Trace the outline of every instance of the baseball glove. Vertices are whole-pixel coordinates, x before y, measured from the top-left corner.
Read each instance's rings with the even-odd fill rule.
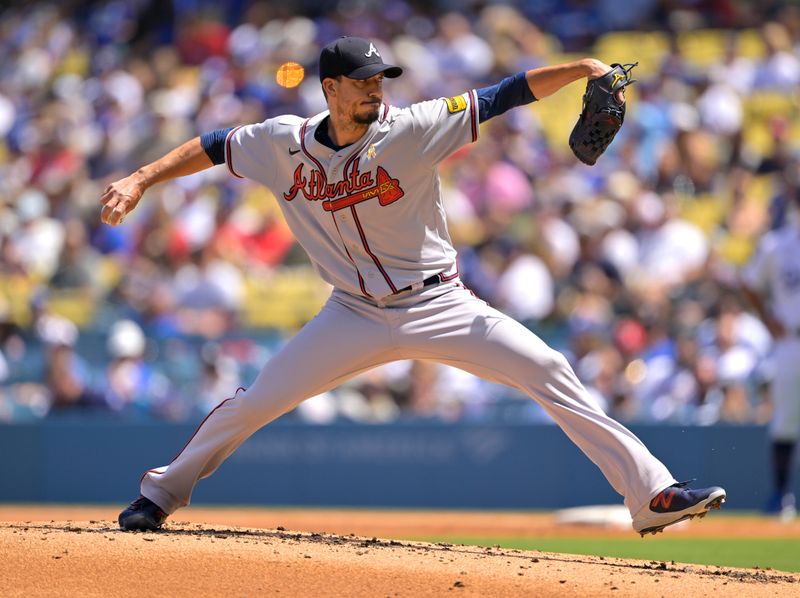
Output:
[[[623,124],[626,108],[626,104],[620,92],[629,85],[636,81],[630,77],[630,72],[639,62],[628,64],[611,64],[612,68],[606,75],[587,81],[581,114],[570,135],[569,145],[576,157],[587,165],[594,165],[607,148]]]

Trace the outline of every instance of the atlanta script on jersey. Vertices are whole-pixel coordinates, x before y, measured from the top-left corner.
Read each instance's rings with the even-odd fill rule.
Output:
[[[403,109],[382,104],[379,117],[359,142],[336,151],[316,141],[314,132],[328,115],[327,111],[308,119],[292,116],[281,116],[231,130],[226,140],[226,163],[234,176],[250,178],[270,188],[277,197],[290,228],[325,281],[342,290],[378,299],[438,273],[446,279],[456,275],[456,254],[448,234],[436,165],[458,148],[478,138],[477,93],[473,90],[455,98],[425,101]]]

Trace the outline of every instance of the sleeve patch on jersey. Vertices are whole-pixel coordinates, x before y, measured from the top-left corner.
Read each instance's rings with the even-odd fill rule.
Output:
[[[447,106],[449,113],[453,114],[465,110],[467,106],[465,98],[462,96],[454,96],[446,99]]]

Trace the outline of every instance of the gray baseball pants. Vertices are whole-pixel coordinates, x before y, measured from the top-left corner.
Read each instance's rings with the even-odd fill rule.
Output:
[[[570,439],[597,465],[633,515],[656,494],[676,481],[665,467],[627,428],[606,415],[582,386],[565,358],[518,322],[485,304],[456,280],[415,291],[406,291],[377,302],[335,290],[320,312],[265,365],[252,385],[219,405],[208,416],[178,456],[169,465],[146,472],[141,481],[141,493],[169,513],[189,504],[195,483],[210,475],[253,433],[308,398],[328,390],[362,372],[387,362],[403,359],[426,359],[454,366],[494,382],[518,388],[540,404]]]

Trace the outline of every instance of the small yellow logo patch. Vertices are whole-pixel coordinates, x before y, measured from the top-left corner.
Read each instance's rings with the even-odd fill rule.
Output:
[[[611,90],[612,90],[616,87],[617,83],[621,80],[625,80],[626,79],[625,75],[617,74],[615,73],[613,76],[613,81],[611,85]]]
[[[371,144],[368,149],[366,156],[368,161],[376,157],[377,153],[374,144]]]
[[[453,114],[461,111],[465,110],[467,106],[465,98],[462,96],[455,96],[446,99],[447,106],[449,113]]]

